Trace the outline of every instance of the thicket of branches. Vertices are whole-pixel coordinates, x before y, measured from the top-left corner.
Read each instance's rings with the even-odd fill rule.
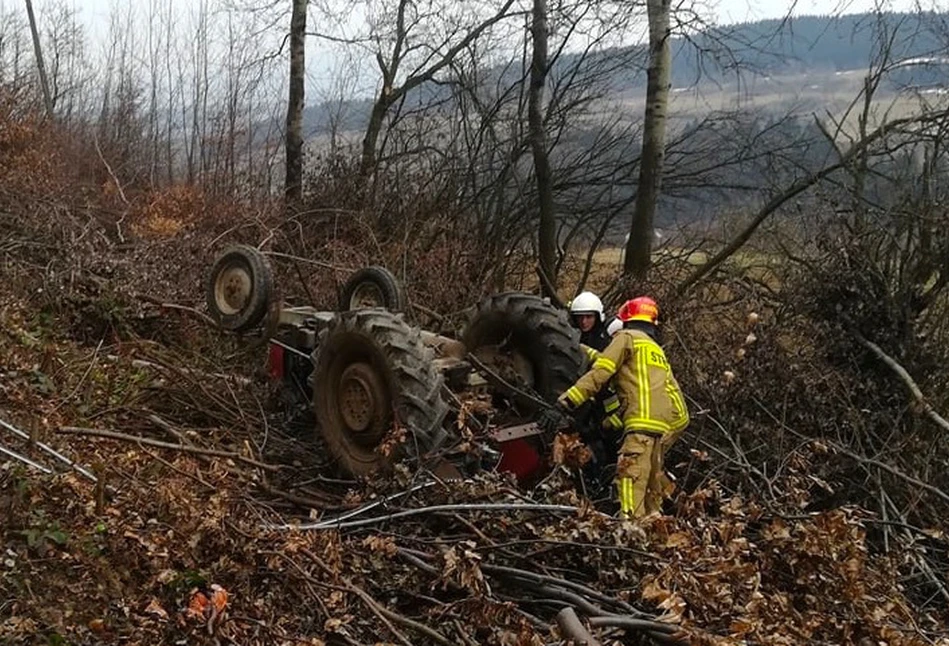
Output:
[[[921,605],[947,598],[944,523],[949,497],[945,413],[949,408],[949,298],[949,218],[945,207],[947,111],[939,95],[922,97],[909,114],[889,114],[879,88],[899,62],[899,44],[882,22],[864,86],[844,117],[717,111],[670,132],[663,185],[667,207],[724,195],[731,212],[679,231],[647,284],[627,284],[593,271],[595,251],[622,230],[634,200],[640,123],[615,107],[610,71],[642,65],[634,52],[613,59],[600,55],[632,29],[595,2],[551,6],[551,58],[582,32],[588,49],[573,54],[551,74],[545,117],[551,147],[565,298],[590,280],[614,304],[635,291],[654,289],[668,313],[670,354],[696,413],[692,430],[674,454],[685,490],[713,480],[786,516],[852,504],[871,510],[871,547],[885,551],[898,534],[915,545],[899,571]],[[339,116],[329,151],[310,154],[303,208],[288,218],[273,197],[280,185],[279,105],[270,101],[283,61],[255,39],[268,14],[224,13],[196,4],[187,33],[172,30],[170,17],[153,1],[145,14],[116,13],[101,67],[89,65],[89,46],[65,5],[43,19],[57,118],[44,121],[24,19],[12,12],[0,20],[0,221],[8,239],[0,242],[1,258],[27,281],[31,301],[65,315],[76,302],[85,308],[72,331],[82,341],[147,333],[130,325],[131,302],[141,295],[195,307],[210,251],[227,241],[245,240],[298,260],[276,256],[287,297],[333,304],[335,282],[346,270],[379,261],[398,271],[416,302],[446,317],[471,304],[480,294],[504,287],[534,287],[536,203],[527,133],[528,52],[491,59],[492,45],[525,31],[524,16],[503,5],[483,4],[484,14],[449,15],[461,25],[446,33],[436,11],[408,23],[421,41],[448,33],[439,50],[413,50],[393,88],[421,81],[386,104],[371,161]],[[347,42],[385,55],[380,73],[393,72],[394,23],[381,14],[371,34],[348,37]],[[782,475],[807,463],[812,491],[779,488]],[[512,14],[452,50],[500,7]],[[694,265],[693,249],[714,257],[709,263]],[[429,57],[447,62],[431,74]]]

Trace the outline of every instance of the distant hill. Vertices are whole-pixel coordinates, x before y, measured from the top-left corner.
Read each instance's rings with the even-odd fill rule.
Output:
[[[841,16],[802,16],[784,20],[765,20],[710,28],[690,36],[674,38],[671,47],[673,59],[672,83],[674,87],[687,87],[701,84],[726,82],[738,73],[746,75],[780,75],[800,73],[867,69],[881,42],[891,42],[891,60],[945,57],[949,41],[949,14],[917,13],[856,14]],[[645,49],[641,46],[604,51],[596,56],[619,57],[639,61],[639,65],[615,73],[611,83],[616,91],[641,90],[645,85]],[[575,65],[576,56],[564,56],[553,69],[554,74]]]
[[[841,16],[802,16],[784,20],[766,20],[715,27],[673,41],[673,86],[681,88],[710,83],[726,83],[735,79],[736,74],[764,76],[867,69],[881,42],[891,42],[891,61],[916,59],[919,64],[905,66],[901,73],[892,75],[891,82],[898,85],[932,85],[949,76],[941,73],[949,60],[949,14],[913,13],[858,14]],[[642,92],[645,84],[645,51],[641,45],[602,51],[588,57],[582,64],[586,67],[603,66],[612,68],[604,82],[610,91],[622,94]],[[363,98],[340,105],[323,104],[307,107],[304,117],[305,131],[316,135],[326,132],[334,122],[338,130],[361,130],[367,121],[372,101]],[[560,56],[552,67],[551,76],[555,78],[568,73],[580,59],[576,53]],[[513,80],[513,72],[499,70],[495,72],[497,80]],[[448,91],[431,85],[419,91],[434,95]],[[931,74],[931,62],[940,62],[938,75]]]
[[[804,16],[783,20],[768,20],[717,27],[698,34],[689,40],[678,39],[673,46],[675,59],[674,72],[676,84],[694,84],[705,74],[715,75],[736,67],[765,74],[776,74],[809,71],[834,71],[866,69],[881,42],[891,42],[891,60],[938,56],[946,51],[946,14],[920,13],[857,14],[837,17],[827,16]],[[710,59],[713,64],[704,68],[700,63]]]

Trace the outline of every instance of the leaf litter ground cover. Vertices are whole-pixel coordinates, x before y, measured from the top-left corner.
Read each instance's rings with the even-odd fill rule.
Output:
[[[106,333],[91,341],[74,332],[81,327],[7,289],[0,299],[0,418],[86,467],[96,483],[21,438],[2,433],[3,446],[57,471],[47,475],[6,456],[0,460],[0,500],[4,537],[0,591],[0,640],[13,643],[468,644],[556,644],[578,635],[560,612],[569,607],[599,643],[796,644],[947,644],[945,617],[919,611],[907,600],[896,573],[914,545],[885,557],[868,548],[862,510],[850,507],[803,515],[794,504],[781,511],[738,498],[712,482],[697,491],[680,492],[669,513],[638,524],[618,522],[595,511],[577,494],[564,464],[532,492],[520,491],[506,478],[488,473],[462,483],[424,482],[417,473],[398,472],[391,478],[357,483],[336,478],[302,421],[271,405],[268,389],[256,376],[260,353],[216,338],[184,313],[165,322],[177,328],[172,343]],[[789,498],[806,496],[810,456],[803,454],[781,483]]]

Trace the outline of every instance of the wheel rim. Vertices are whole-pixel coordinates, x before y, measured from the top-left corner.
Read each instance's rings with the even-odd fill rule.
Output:
[[[367,363],[353,363],[345,369],[340,377],[337,401],[337,409],[344,424],[354,441],[361,446],[369,448],[375,446],[381,438],[385,427],[384,422],[387,410],[387,392],[383,381],[374,369]]]
[[[214,290],[215,303],[221,312],[227,315],[233,315],[239,313],[246,305],[250,298],[253,287],[252,278],[249,271],[245,267],[238,265],[232,265],[223,269],[218,275],[215,281]]]
[[[535,376],[532,362],[520,350],[501,350],[499,345],[486,345],[474,350],[475,356],[486,366],[506,381],[516,386],[535,387]]]
[[[351,310],[386,306],[384,295],[382,291],[377,285],[370,283],[364,283],[357,287],[350,298],[349,306]]]

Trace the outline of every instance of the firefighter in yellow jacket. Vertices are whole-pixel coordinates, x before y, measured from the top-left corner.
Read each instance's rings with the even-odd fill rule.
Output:
[[[620,309],[617,316],[623,323],[623,329],[616,333],[608,347],[598,355],[589,371],[559,397],[558,404],[572,411],[591,398],[612,379],[619,397],[624,436],[619,452],[616,477],[621,516],[627,518],[641,517],[660,509],[662,501],[674,488],[663,467],[664,455],[690,422],[682,393],[658,340],[658,305],[649,297],[640,297],[627,301]]]

